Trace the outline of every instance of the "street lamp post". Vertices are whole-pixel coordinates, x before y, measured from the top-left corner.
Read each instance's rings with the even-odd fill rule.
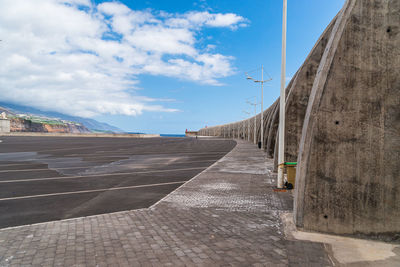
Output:
[[[242,128],[242,138],[244,141],[246,137],[245,130],[245,122],[246,118],[244,118]]]
[[[247,119],[247,141],[250,141],[250,119]],[[249,116],[251,115],[251,113],[246,111],[242,111]]]
[[[247,138],[249,142],[250,140],[250,119],[248,119],[248,138]]]
[[[254,103],[251,102],[247,100],[246,102],[249,104],[254,106],[254,139],[253,141],[255,145],[256,143],[256,120],[257,110],[257,106],[256,97],[254,97]]]
[[[263,80],[263,66],[261,66],[261,80],[256,80],[251,77],[247,75],[247,79],[250,80],[251,80],[257,83],[261,83],[261,128],[260,126],[261,134],[261,148],[264,149],[264,131],[263,124],[264,120],[263,111],[263,87],[264,83],[272,80],[273,79]]]
[[[281,72],[281,76],[280,99],[280,104],[279,127],[279,138],[278,161],[278,165],[279,163],[278,171],[277,188],[283,188],[283,176],[284,161],[285,163],[284,156],[284,151],[285,129],[285,103],[286,99],[285,94],[285,83],[286,61],[286,38],[287,16],[287,0],[283,0],[283,10],[282,33],[282,53]]]

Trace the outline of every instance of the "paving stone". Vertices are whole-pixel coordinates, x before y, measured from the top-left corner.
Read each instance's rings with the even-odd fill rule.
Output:
[[[289,192],[274,192],[276,177],[272,172],[273,164],[256,146],[239,140],[238,145],[226,156],[207,170],[185,184],[152,207],[145,209],[127,211],[4,229],[0,230],[0,266],[24,265],[63,266],[202,266],[327,266],[331,265],[323,246],[317,243],[285,240],[280,217],[281,212],[292,210],[293,197]]]

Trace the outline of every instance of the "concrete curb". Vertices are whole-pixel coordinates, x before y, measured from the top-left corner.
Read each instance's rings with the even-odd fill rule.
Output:
[[[197,178],[204,173],[208,172],[209,170],[220,162],[224,160],[224,158],[225,158],[234,151],[238,144],[236,140],[234,140],[236,143],[235,147],[224,156],[217,161],[211,165],[206,169],[196,175],[177,188],[149,207],[148,209],[152,209],[156,208],[157,205],[165,201],[169,196],[173,194],[178,190]]]

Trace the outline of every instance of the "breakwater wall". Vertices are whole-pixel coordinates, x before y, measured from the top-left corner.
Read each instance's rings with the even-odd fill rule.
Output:
[[[328,26],[315,45],[305,61],[286,88],[285,161],[298,161],[296,180],[294,214],[296,225],[306,230],[340,234],[360,235],[400,241],[400,40],[400,0],[347,0],[343,8]],[[204,135],[246,139],[256,143],[260,141],[261,115],[264,116],[264,149],[268,157],[274,158],[277,167],[279,99],[261,114],[246,120],[233,123],[200,129],[198,135]]]

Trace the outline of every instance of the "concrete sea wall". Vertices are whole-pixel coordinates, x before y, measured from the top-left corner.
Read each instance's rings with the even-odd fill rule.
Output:
[[[400,241],[400,0],[347,0],[343,8],[333,20],[321,36],[305,61],[286,88],[286,96],[285,161],[298,161],[296,181],[295,204],[294,213],[296,225],[306,230],[340,234],[363,235]],[[260,142],[260,125],[261,113],[247,120],[198,130],[200,135],[207,135],[248,139],[256,143]],[[264,122],[264,149],[269,157],[274,157],[277,166],[277,154],[279,111],[279,99],[263,112]],[[254,119],[256,119],[256,129],[254,141]]]

